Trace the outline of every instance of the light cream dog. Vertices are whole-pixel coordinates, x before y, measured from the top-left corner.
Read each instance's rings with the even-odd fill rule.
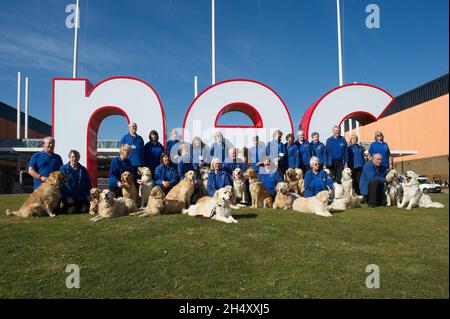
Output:
[[[356,197],[357,195],[353,188],[353,184],[352,173],[351,169],[348,167],[342,171],[341,185],[343,186],[344,196],[349,197]]]
[[[273,204],[272,198],[269,192],[262,183],[258,177],[254,169],[253,168],[249,168],[245,172],[243,177],[248,178],[249,182],[249,189],[251,194],[252,202],[252,208],[272,208]]]
[[[282,210],[292,209],[292,206],[295,199],[299,197],[299,195],[295,193],[291,193],[290,190],[288,183],[284,182],[281,182],[276,185],[276,194],[273,206],[274,209],[284,209]]]
[[[96,222],[103,219],[109,219],[127,215],[137,211],[137,207],[135,201],[131,199],[128,199],[123,197],[115,198],[114,193],[107,189],[106,189],[101,192],[98,213],[98,215],[90,219],[90,221]]]
[[[141,175],[139,189],[139,194],[138,194],[141,199],[141,208],[143,208],[147,206],[148,199],[152,190],[155,185],[152,176],[151,170],[147,167],[138,167],[138,175]]]
[[[326,217],[331,217],[332,215],[328,210],[327,205],[321,200],[315,197],[303,198],[305,197],[299,197],[293,201],[293,210],[296,211],[304,213],[310,213]]]
[[[243,189],[244,185],[244,177],[241,168],[238,167],[233,171],[232,176],[233,184],[234,198],[236,202],[237,203],[241,203],[243,199],[244,195]]]
[[[197,204],[189,206],[189,209],[184,209],[182,214],[187,214],[190,216],[200,216],[208,218],[213,219],[227,223],[238,223],[238,221],[234,219],[232,215],[232,211],[231,207],[233,198],[233,191],[228,187],[226,188],[222,188],[216,191],[213,197],[208,200],[205,199],[201,201],[197,202]]]
[[[67,178],[65,175],[58,171],[54,171],[48,176],[45,182],[40,185],[27,199],[18,211],[7,209],[6,211],[6,215],[14,215],[20,217],[43,216],[47,216],[53,217],[56,215],[52,212],[60,204],[60,191],[62,184]]]
[[[415,207],[432,208],[442,208],[445,206],[440,203],[432,201],[430,196],[426,194],[423,194],[420,190],[418,179],[418,175],[412,171],[406,171],[406,177],[402,184],[403,191],[403,195],[402,202],[398,204],[398,208],[402,208],[409,204],[405,209],[410,210]]]

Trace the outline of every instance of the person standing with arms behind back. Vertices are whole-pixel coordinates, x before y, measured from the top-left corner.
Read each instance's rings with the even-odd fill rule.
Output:
[[[137,179],[137,168],[140,166],[144,166],[145,163],[144,158],[144,141],[142,137],[137,134],[137,125],[135,122],[131,122],[128,126],[128,133],[121,138],[120,142],[120,146],[126,144],[131,146],[132,151],[128,158],[130,160],[132,167],[132,173],[135,179]]]
[[[145,166],[149,168],[152,172],[152,176],[155,176],[155,171],[156,167],[160,165],[161,155],[164,151],[164,147],[159,141],[159,136],[157,130],[152,130],[149,135],[149,142],[146,143],[144,147]]]
[[[60,168],[63,164],[62,158],[58,154],[54,153],[55,141],[53,137],[47,135],[44,139],[43,151],[35,153],[32,157],[29,163],[28,173],[34,178],[34,189],[36,189],[44,182],[51,172],[60,170]]]
[[[335,182],[341,184],[342,171],[347,165],[347,143],[345,139],[341,134],[341,130],[339,126],[333,126],[333,136],[329,137],[326,142],[327,153],[328,157],[328,167],[333,171],[334,177]]]
[[[350,135],[350,143],[348,147],[348,166],[352,171],[353,188],[357,195],[361,195],[359,187],[360,177],[361,179],[362,170],[365,164],[364,153],[364,149],[358,142],[358,136],[354,134]]]

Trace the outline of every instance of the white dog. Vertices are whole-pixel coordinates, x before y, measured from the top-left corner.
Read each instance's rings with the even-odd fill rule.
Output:
[[[335,182],[333,183],[333,187],[334,188],[330,189],[331,200],[343,198],[345,197],[344,187],[342,185]],[[324,169],[324,170],[331,178],[331,173],[329,169]]]
[[[401,201],[402,189],[399,179],[398,171],[394,170],[390,170],[386,176],[386,178],[392,180],[388,183],[386,183],[386,190],[387,206],[390,206],[397,205],[402,202]]]
[[[244,179],[242,169],[238,167],[233,171],[232,176],[233,184],[234,196],[236,203],[242,203],[244,198],[244,193],[243,189],[244,185]]]
[[[406,174],[405,179],[402,184],[403,192],[403,197],[402,202],[397,205],[398,208],[403,208],[408,203],[409,203],[406,209],[410,210],[415,207],[430,208],[442,208],[445,206],[440,203],[431,201],[430,195],[424,194],[420,191],[418,179],[418,175],[412,171],[407,171]]]
[[[350,196],[353,197],[357,196],[357,195],[353,188],[353,184],[352,173],[351,169],[347,167],[342,172],[341,184],[343,188],[345,197],[346,196]]]
[[[100,200],[98,210],[98,215],[89,220],[95,222],[104,219],[109,219],[127,215],[137,211],[137,207],[135,202],[131,199],[126,199],[122,197],[118,198],[115,198],[114,193],[107,189],[104,189],[100,195]]]
[[[198,203],[189,207],[189,209],[183,209],[183,214],[187,214],[190,216],[202,216],[208,218],[213,219],[227,223],[238,223],[238,221],[234,219],[231,213],[231,208],[233,197],[233,192],[232,188],[228,187],[224,187],[216,191],[213,197],[206,200],[199,201]]]
[[[139,189],[139,195],[141,198],[141,208],[145,208],[147,205],[150,193],[155,185],[152,176],[151,170],[147,167],[138,167],[138,174],[142,176],[141,177],[140,181],[142,181],[142,184],[140,184]]]
[[[305,213],[312,213],[321,216],[327,217],[331,217],[333,215],[328,211],[327,204],[323,201],[326,201],[328,197],[325,193],[328,192],[324,191],[316,195],[317,197],[308,197],[310,198],[299,197],[295,199],[292,205],[292,210]]]

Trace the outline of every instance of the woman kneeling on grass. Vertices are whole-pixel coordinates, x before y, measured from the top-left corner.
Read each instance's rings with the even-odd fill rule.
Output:
[[[321,168],[321,164],[319,158],[315,156],[313,156],[310,161],[310,165],[311,169],[306,172],[304,179],[304,188],[305,186],[304,196],[305,198],[314,196],[320,192],[324,190],[328,190],[328,188],[333,189],[333,181],[325,171]]]
[[[232,180],[231,176],[228,171],[222,168],[221,160],[216,157],[211,160],[211,170],[208,176],[207,185],[207,189],[209,196],[214,196],[215,191],[226,186],[232,186]]]
[[[80,213],[87,213],[89,209],[89,203],[91,184],[86,168],[79,163],[80,157],[79,151],[74,150],[69,151],[69,162],[61,167],[60,170],[68,179],[64,184],[61,190],[63,203],[62,212],[67,214]]]

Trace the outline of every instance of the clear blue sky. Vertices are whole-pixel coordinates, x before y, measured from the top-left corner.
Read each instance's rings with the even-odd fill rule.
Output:
[[[181,127],[185,112],[193,98],[193,75],[199,76],[199,91],[205,89],[211,82],[211,0],[133,0],[127,1],[81,0],[81,27],[79,31],[79,77],[88,78],[93,84],[109,76],[122,75],[134,76],[143,79],[155,88],[162,99],[168,127]],[[335,0],[216,0],[216,41],[217,81],[235,78],[248,78],[263,82],[275,89],[286,102],[296,127],[307,107],[338,83],[336,5]],[[382,87],[395,96],[444,74],[448,73],[449,34],[448,0],[341,0],[343,17],[344,82],[366,82]],[[71,77],[72,67],[73,29],[66,29],[66,6],[75,0],[10,0],[0,2],[0,100],[15,107],[17,70],[30,77],[30,114],[48,123],[51,121],[51,81],[53,77]],[[126,131],[124,118],[111,118],[104,121],[100,130],[100,138],[118,138]],[[366,5],[376,3],[381,9],[381,29],[369,29],[365,27]],[[230,114],[223,122],[234,121],[249,122],[246,118]],[[146,137],[149,132],[139,132]]]

